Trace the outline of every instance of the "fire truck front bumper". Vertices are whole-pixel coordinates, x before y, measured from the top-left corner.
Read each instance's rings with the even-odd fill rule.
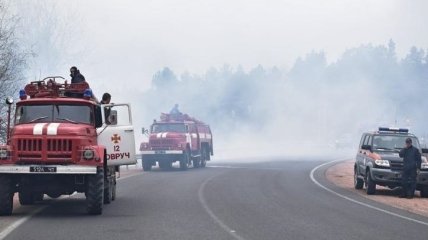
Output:
[[[97,166],[69,165],[0,165],[0,174],[97,174]]]

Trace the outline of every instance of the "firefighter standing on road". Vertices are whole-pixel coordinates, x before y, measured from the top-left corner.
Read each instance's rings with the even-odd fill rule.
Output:
[[[418,149],[412,145],[412,138],[407,138],[405,142],[405,147],[400,151],[399,156],[403,158],[403,165],[404,163],[402,174],[402,192],[399,198],[409,198],[409,199],[413,198],[416,187],[416,181],[417,175],[421,167],[421,155]]]

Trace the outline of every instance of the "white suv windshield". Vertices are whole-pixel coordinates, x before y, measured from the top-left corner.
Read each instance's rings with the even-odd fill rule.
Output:
[[[389,135],[375,135],[373,139],[373,148],[376,150],[399,150],[403,148],[405,144],[405,140],[410,136]],[[419,142],[416,137],[410,137],[412,139],[413,144],[416,148],[420,148],[419,146]]]

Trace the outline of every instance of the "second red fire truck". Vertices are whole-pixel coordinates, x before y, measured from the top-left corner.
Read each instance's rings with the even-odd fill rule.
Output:
[[[167,169],[171,168],[173,163],[177,161],[179,162],[181,170],[185,170],[192,165],[196,168],[201,167],[205,167],[213,154],[213,139],[211,130],[208,124],[191,117],[186,114],[161,114],[160,120],[155,120],[150,128],[149,141],[141,144],[140,148],[142,156],[142,163],[144,171],[150,171],[158,162],[160,169]]]

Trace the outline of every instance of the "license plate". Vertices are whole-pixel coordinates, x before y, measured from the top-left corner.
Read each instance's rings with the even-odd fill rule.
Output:
[[[155,151],[155,154],[165,154],[165,150],[157,150],[159,151]]]
[[[57,172],[57,168],[55,167],[38,166],[31,166],[30,168],[30,172],[41,173],[52,173]]]

